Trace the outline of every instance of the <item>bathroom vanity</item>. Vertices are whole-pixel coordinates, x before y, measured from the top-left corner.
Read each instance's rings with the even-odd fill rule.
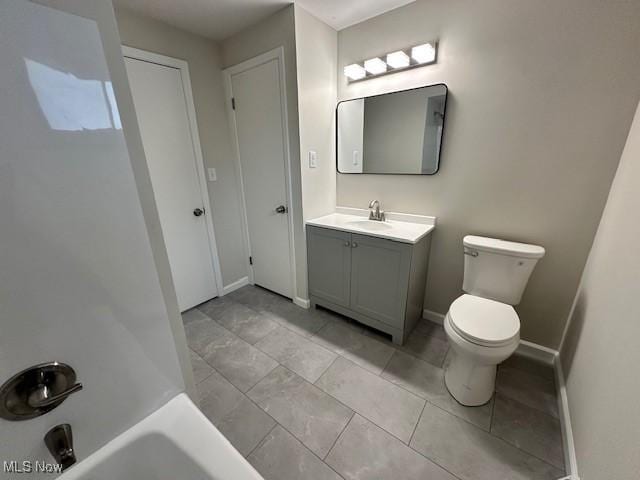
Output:
[[[391,335],[394,343],[401,345],[422,315],[431,237],[431,233],[435,227],[435,217],[388,213],[386,221],[374,221],[367,218],[369,212],[365,210],[339,208],[336,213],[306,221],[309,290],[312,307],[319,305]]]

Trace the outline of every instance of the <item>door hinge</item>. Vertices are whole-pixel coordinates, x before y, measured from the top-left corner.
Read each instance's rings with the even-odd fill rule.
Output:
[[[234,110],[236,109],[235,98],[233,97],[232,96],[231,101],[232,109]]]
[[[251,257],[250,255],[249,260],[249,264],[252,265],[253,265],[252,255]]]

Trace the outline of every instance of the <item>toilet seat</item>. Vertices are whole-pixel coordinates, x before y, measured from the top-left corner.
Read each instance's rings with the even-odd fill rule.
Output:
[[[488,347],[499,347],[508,345],[519,338],[520,323],[519,318],[512,306],[492,300],[467,294],[463,294],[451,304],[448,315],[451,327],[464,339],[475,344]]]

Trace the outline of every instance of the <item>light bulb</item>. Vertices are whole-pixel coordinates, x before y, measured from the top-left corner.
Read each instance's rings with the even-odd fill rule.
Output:
[[[387,65],[384,61],[377,57],[365,61],[364,66],[366,71],[373,75],[377,75],[383,73],[387,71]]]
[[[435,60],[436,51],[433,45],[429,43],[425,44],[419,45],[412,48],[411,53],[412,58],[417,62],[421,64],[432,62]]]
[[[366,71],[361,65],[357,64],[352,64],[344,67],[344,75],[348,77],[349,79],[354,80],[358,80],[364,78],[366,75]]]
[[[407,67],[410,63],[410,59],[408,55],[403,51],[397,51],[392,53],[387,54],[386,63],[391,67],[396,69],[401,68]]]

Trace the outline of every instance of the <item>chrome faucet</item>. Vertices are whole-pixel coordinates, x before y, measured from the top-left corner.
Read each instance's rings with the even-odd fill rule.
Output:
[[[385,215],[384,211],[380,210],[380,202],[377,200],[372,200],[369,205],[370,213],[369,220],[380,221],[385,221]]]
[[[57,463],[61,465],[63,471],[77,462],[73,446],[73,439],[71,427],[69,424],[62,424],[54,427],[45,435],[45,443]]]

